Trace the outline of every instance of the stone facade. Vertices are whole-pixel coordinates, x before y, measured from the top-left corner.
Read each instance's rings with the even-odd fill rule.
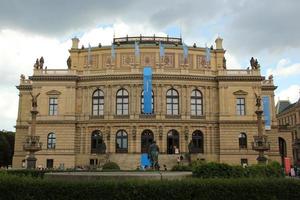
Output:
[[[294,164],[300,166],[300,98],[298,101],[292,104],[288,101],[283,100],[279,100],[279,101],[276,106],[277,110],[277,118],[279,129],[279,135],[281,136],[279,142],[281,142],[280,149],[280,153],[281,157],[290,157],[287,155],[292,154],[293,156]],[[292,144],[292,148],[290,148],[288,144]]]
[[[170,168],[172,161],[176,161],[176,155],[172,155],[174,146],[183,154],[189,151],[189,144],[192,139],[195,143],[196,149],[192,156],[193,159],[204,159],[208,161],[224,162],[232,164],[240,164],[242,160],[251,164],[257,163],[258,153],[252,150],[251,144],[253,140],[253,136],[257,135],[257,119],[255,113],[256,94],[270,97],[271,129],[264,132],[268,137],[271,149],[265,153],[268,159],[280,161],[278,146],[278,139],[277,124],[274,103],[274,93],[275,87],[272,80],[265,80],[258,69],[234,70],[226,69],[226,62],[224,58],[225,51],[222,46],[222,38],[217,38],[215,47],[210,49],[210,62],[206,61],[206,49],[199,47],[189,47],[187,58],[184,59],[181,41],[165,43],[165,55],[161,58],[158,42],[149,41],[144,43],[140,37],[139,54],[135,54],[134,44],[127,42],[119,42],[115,40],[114,55],[110,46],[103,46],[88,48],[78,48],[78,39],[74,37],[70,55],[69,69],[62,70],[56,69],[34,69],[33,74],[28,80],[23,77],[17,87],[20,91],[19,98],[19,107],[16,130],[15,154],[13,160],[13,168],[20,168],[28,153],[23,150],[24,139],[30,132],[31,116],[30,118],[31,100],[30,91],[34,94],[40,93],[38,100],[38,110],[36,132],[43,144],[42,150],[36,153],[37,165],[44,167],[48,166],[70,168],[77,166],[100,165],[108,159],[118,162],[123,169],[136,168],[139,164],[140,155],[145,147],[142,141],[156,140],[160,150],[161,163],[168,163]],[[151,66],[153,70],[153,77],[152,84],[154,104],[153,114],[143,114],[141,107],[141,98],[143,87],[143,70],[144,66]],[[177,91],[179,113],[174,115],[167,114],[167,92],[171,89]],[[117,94],[122,89],[128,93],[128,114],[117,115]],[[201,109],[195,116],[191,103],[191,97],[194,90],[199,91],[202,96],[197,105]],[[93,111],[93,96],[96,90],[100,90],[103,95],[103,101],[97,103],[96,115]],[[97,148],[105,142],[107,154],[102,154]],[[246,144],[240,144],[239,137],[242,132],[246,135]],[[99,134],[98,141],[93,140],[93,133]],[[290,148],[290,140],[289,136],[284,136]],[[242,105],[237,105],[238,99],[242,99]],[[122,138],[116,139],[119,130]],[[239,106],[243,107],[243,114],[237,112],[241,112]],[[54,138],[48,134],[54,132]],[[292,152],[288,151],[289,157]]]

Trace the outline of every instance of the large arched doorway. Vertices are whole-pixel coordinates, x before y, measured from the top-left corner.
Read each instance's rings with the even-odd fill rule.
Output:
[[[203,139],[203,133],[199,130],[197,130],[193,132],[192,137],[192,143],[190,149],[191,147],[191,153],[204,153],[203,142],[204,144]]]
[[[153,132],[150,130],[144,130],[141,135],[141,153],[148,153],[148,149],[150,145],[153,142],[154,138]]]
[[[278,139],[279,147],[279,151],[281,159],[281,163],[283,167],[284,165],[284,159],[287,155],[286,142],[283,138],[279,137]]]
[[[179,134],[176,130],[172,129],[174,130],[170,130],[167,135],[167,153],[170,154],[175,154],[177,148],[179,151]]]

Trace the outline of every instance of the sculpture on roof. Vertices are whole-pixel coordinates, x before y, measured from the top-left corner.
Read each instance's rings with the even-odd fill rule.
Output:
[[[250,65],[252,70],[256,70],[260,69],[260,65],[257,60],[258,59],[254,59],[253,56],[250,60]]]
[[[43,69],[44,61],[43,55],[39,60],[37,57],[35,64],[34,65],[34,69]]]
[[[71,62],[71,57],[69,56],[67,60],[67,63],[68,69],[71,69],[71,65],[72,61]]]
[[[226,59],[227,58],[223,57],[223,69],[226,69]]]

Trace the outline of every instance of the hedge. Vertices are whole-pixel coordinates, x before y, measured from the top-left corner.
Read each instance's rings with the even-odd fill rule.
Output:
[[[273,162],[267,165],[252,165],[248,167],[244,168],[240,166],[234,166],[223,163],[217,163],[212,162],[208,163],[200,164],[192,166],[193,174],[195,177],[204,178],[244,178],[248,177],[253,178],[258,177],[256,178],[271,177],[283,177],[283,175],[281,167],[279,163],[275,162]]]
[[[0,199],[10,200],[11,199],[29,199],[33,200],[38,199],[53,199],[57,200],[82,199],[88,200],[95,199],[120,199],[124,200],[129,199],[180,199],[233,199],[250,199],[254,200],[259,199],[287,199],[291,200],[295,199],[299,199],[300,193],[300,181],[293,179],[214,179],[197,179],[193,178],[180,181],[144,181],[98,182],[94,181],[78,182],[71,182],[53,181],[42,179],[36,179],[25,177],[21,177],[5,175],[0,175]]]

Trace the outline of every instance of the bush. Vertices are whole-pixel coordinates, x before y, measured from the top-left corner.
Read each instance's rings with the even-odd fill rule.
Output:
[[[97,181],[83,181],[79,182],[61,181],[54,181],[42,179],[34,179],[26,177],[20,177],[5,175],[0,176],[0,199],[29,199],[33,200],[38,199],[54,199],[58,200],[81,199],[117,199],[144,199],[208,199],[230,199],[234,200],[247,199],[287,199],[291,200],[295,199],[299,199],[300,193],[300,181],[291,179],[202,179],[185,179],[181,181],[133,181]]]
[[[219,163],[209,162],[211,163],[201,164],[197,164],[193,165],[192,170],[193,168],[193,174],[195,177],[204,178],[233,178],[254,177],[260,178],[269,177],[283,177],[280,164],[275,162],[273,162],[267,165],[252,165],[243,169],[241,166],[233,166],[223,163]]]
[[[104,164],[102,168],[103,171],[119,171],[120,169],[119,165],[117,163],[113,162],[108,162]]]
[[[172,167],[171,171],[192,171],[192,167],[187,165],[176,165]]]

